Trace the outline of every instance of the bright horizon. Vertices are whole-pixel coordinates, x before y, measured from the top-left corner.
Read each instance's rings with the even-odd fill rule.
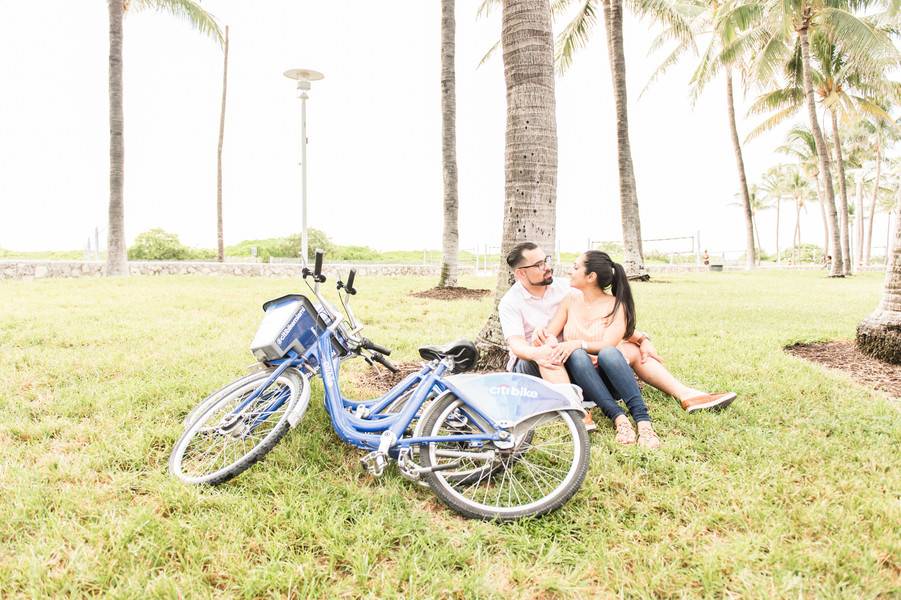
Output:
[[[441,248],[442,216],[439,3],[395,2],[389,6],[357,2],[272,2],[265,10],[234,0],[206,0],[202,5],[230,28],[229,87],[224,153],[224,218],[226,243],[288,235],[300,231],[299,105],[293,83],[281,73],[297,66],[322,71],[326,79],[313,83],[308,104],[309,166],[309,226],[325,231],[335,243],[387,250]],[[104,247],[108,198],[107,12],[105,2],[75,3],[58,0],[30,4],[0,0],[0,51],[15,60],[0,61],[0,78],[9,92],[0,96],[0,248],[23,251],[83,248],[98,225]],[[143,12],[125,16],[125,219],[128,244],[141,232],[159,226],[195,247],[215,248],[216,153],[223,53],[215,44],[169,16]],[[629,16],[625,28],[630,128],[644,239],[700,234],[702,247],[714,252],[744,250],[744,224],[736,202],[737,176],[726,118],[724,82],[715,79],[693,108],[686,88],[693,61],[678,65],[641,98],[637,97],[664,54],[645,57],[652,37],[646,24]],[[620,241],[613,106],[602,26],[565,76],[557,78],[558,163],[557,236],[563,251],[581,251],[589,240]],[[457,2],[457,138],[460,250],[499,244],[502,218],[505,96],[500,52],[479,69],[478,60],[500,36],[500,12],[476,21],[477,2]],[[787,128],[781,128],[743,146],[750,184],[786,157],[775,152]],[[802,219],[803,242],[822,243],[820,208],[813,202]],[[762,245],[771,253],[774,248],[775,210],[758,216]],[[784,204],[779,246],[787,247],[794,225],[794,209]],[[750,101],[737,94],[740,135],[759,121],[742,118]],[[874,254],[884,245],[885,215],[878,215],[874,230]]]

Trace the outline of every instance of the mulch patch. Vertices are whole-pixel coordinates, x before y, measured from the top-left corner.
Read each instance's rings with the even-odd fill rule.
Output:
[[[412,293],[411,296],[419,298],[446,300],[473,299],[480,299],[490,294],[490,290],[486,289],[477,289],[462,287],[438,287],[420,292]]]
[[[372,390],[379,393],[385,393],[409,374],[414,372],[418,372],[421,368],[421,362],[403,362],[395,365],[399,368],[399,373],[394,373],[378,365],[372,368],[369,368],[358,374],[354,372],[353,379],[355,385]]]
[[[784,348],[788,352],[794,355],[849,374],[855,381],[862,385],[884,391],[896,398],[901,398],[901,365],[893,365],[871,357],[860,352],[853,341],[835,341],[831,342],[804,344],[797,344]]]

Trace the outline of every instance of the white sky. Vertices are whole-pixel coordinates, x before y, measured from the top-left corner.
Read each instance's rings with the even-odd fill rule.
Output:
[[[229,90],[224,158],[225,243],[300,231],[299,106],[293,82],[281,76],[285,69],[300,67],[323,71],[326,80],[315,82],[308,105],[310,226],[322,229],[336,242],[386,249],[440,248],[442,227],[439,0],[354,1],[350,0],[207,0],[202,4],[230,29]],[[108,198],[108,20],[105,0],[0,0],[0,248],[23,250],[83,248],[96,225],[104,239]],[[215,166],[223,60],[219,47],[169,15],[135,11],[125,18],[125,199],[127,240],[154,226],[174,232],[188,245],[215,247]],[[713,252],[743,250],[743,224],[735,200],[737,176],[726,117],[724,83],[715,80],[693,109],[687,97],[688,63],[674,70],[640,100],[637,95],[663,56],[645,57],[652,36],[647,24],[629,18],[625,30],[632,143],[644,238],[701,234],[702,246]],[[582,250],[588,240],[620,240],[613,105],[603,28],[598,26],[591,44],[579,52],[573,69],[557,81],[559,157],[557,233],[564,250]],[[505,97],[500,53],[478,70],[479,57],[500,37],[500,14],[476,21],[477,0],[457,1],[457,129],[461,249],[499,243],[502,216]],[[750,181],[784,158],[774,152],[785,130],[764,136],[744,148]],[[801,225],[805,242],[822,240],[819,210],[814,203]],[[760,220],[763,246],[773,249],[774,216],[770,210]],[[790,239],[794,218],[783,218],[782,246]],[[884,218],[876,222],[873,245],[883,245]],[[742,135],[752,127],[744,118],[739,125]]]

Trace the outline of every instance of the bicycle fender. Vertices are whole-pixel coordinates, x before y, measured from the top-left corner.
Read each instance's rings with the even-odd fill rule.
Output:
[[[533,376],[515,373],[496,373],[483,375],[467,374],[450,376],[442,379],[451,392],[502,426],[514,425],[540,414],[562,410],[573,410],[583,415],[587,413],[582,405],[582,389],[572,384],[553,384]]]
[[[304,415],[308,407],[311,393],[311,389],[309,377],[305,374],[295,370],[300,376],[303,386],[300,392],[300,397],[291,412],[287,418],[289,424],[292,429],[296,426]]]

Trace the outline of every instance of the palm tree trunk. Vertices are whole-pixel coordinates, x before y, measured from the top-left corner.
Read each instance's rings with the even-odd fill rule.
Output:
[[[782,198],[777,196],[776,201],[776,234],[775,238],[776,252],[776,261],[777,265],[781,265],[781,256],[779,240],[780,228],[781,199]]]
[[[752,214],[752,225],[755,233],[757,250],[756,258],[757,256],[758,265],[760,262],[760,256],[762,252],[762,247],[760,243],[759,236],[759,229],[756,220],[756,216]]]
[[[502,41],[505,82],[507,93],[507,115],[505,145],[505,193],[501,255],[495,297],[495,309],[480,333],[477,342],[481,355],[479,362],[481,368],[501,369],[507,357],[497,312],[497,304],[513,282],[504,258],[516,243],[532,241],[547,249],[555,249],[557,154],[557,141],[555,107],[554,49],[549,0],[503,0]]]
[[[217,154],[217,256],[219,262],[224,262],[224,242],[223,219],[222,190],[222,155],[224,139],[227,86],[228,58],[229,40],[229,29],[226,25],[225,30],[224,47],[223,80]]]
[[[109,107],[110,133],[110,195],[108,211],[108,252],[106,270],[107,276],[126,276],[128,272],[124,227],[124,136],[122,48],[123,44],[123,0],[108,0],[109,24]]]
[[[848,275],[851,273],[850,243],[849,234],[848,207],[846,181],[836,110],[831,110],[832,127],[834,136],[834,143],[836,155],[837,171],[840,192],[839,219],[839,225],[841,229],[841,234],[840,238],[841,244],[843,267],[843,274]]]
[[[800,247],[801,243],[800,230],[800,223],[801,203],[799,198],[796,198],[796,224],[794,232],[794,248],[793,255],[795,264],[800,263]]]
[[[895,232],[891,263],[887,269],[881,303],[874,312],[858,325],[856,339],[858,347],[865,353],[893,364],[901,364],[901,218],[897,218],[895,225]]]
[[[442,0],[441,35],[441,95],[442,117],[442,148],[444,195],[443,199],[444,213],[443,248],[442,264],[438,287],[452,287],[457,285],[459,240],[458,231],[458,185],[455,124],[456,113],[455,90],[455,0]]]
[[[869,217],[869,221],[867,229],[866,243],[864,253],[864,264],[869,264],[872,247],[872,234],[875,217],[881,173],[881,164],[882,160],[880,140],[877,137],[876,170],[876,174],[875,178]],[[885,254],[888,256],[888,247]]]
[[[826,203],[827,215],[832,228],[832,241],[834,250],[830,277],[842,277],[844,273],[841,251],[840,233],[836,208],[829,155],[816,114],[814,95],[811,77],[810,54],[808,35],[808,30],[810,19],[810,8],[805,11],[804,22],[798,32],[801,42],[804,90],[807,99],[808,115],[818,155],[820,176],[823,180],[824,196]]]
[[[743,157],[736,124],[731,69],[726,67],[726,75],[728,110],[730,129],[739,177],[740,188],[743,204],[746,233],[746,269],[751,270],[756,263],[756,253],[754,243],[754,227]]]
[[[863,172],[860,171],[856,179],[856,231],[857,243],[855,260],[857,270],[860,271],[863,266],[864,238],[864,215],[865,215],[863,203]]]
[[[626,78],[626,67],[623,40],[623,7],[622,0],[604,0],[603,5],[604,22],[607,34],[608,49],[615,104],[621,219],[623,233],[624,255],[623,265],[629,277],[647,279],[648,275],[643,263],[640,218],[629,136]]]
[[[824,240],[823,250],[824,256],[824,260],[830,253],[829,243],[830,237],[830,232],[828,220],[826,215],[825,202],[822,191],[822,188],[819,177],[816,177],[815,182],[820,210],[823,224]]]

